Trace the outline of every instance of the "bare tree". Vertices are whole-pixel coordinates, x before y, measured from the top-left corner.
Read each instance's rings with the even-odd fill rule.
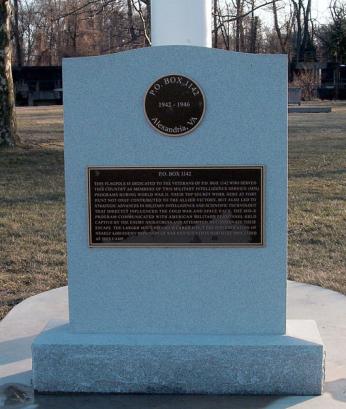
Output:
[[[22,52],[22,42],[19,29],[19,7],[18,0],[13,0],[13,9],[14,19],[12,27],[14,39],[15,41],[16,59],[16,65],[20,67],[21,67],[23,63]]]
[[[33,56],[36,30],[39,25],[40,16],[36,11],[34,2],[30,0],[21,0],[20,6],[19,19],[19,30],[21,34],[20,37],[21,44],[22,60],[24,65],[30,65],[33,61]]]
[[[151,45],[151,40],[147,22],[148,12],[148,8],[147,11],[147,16],[145,16],[142,6],[142,3],[146,4],[148,2],[145,2],[141,0],[132,0],[132,3],[141,20],[144,32],[145,40],[145,45]]]
[[[238,52],[243,50],[244,41],[243,20],[243,12],[244,0],[236,0],[236,23],[235,44],[235,51],[239,51]]]
[[[20,142],[16,131],[16,121],[14,107],[14,94],[12,74],[11,59],[10,26],[11,17],[9,0],[0,0],[0,146],[14,146]]]
[[[312,44],[310,29],[309,25],[311,21],[311,0],[308,0],[306,6],[304,10],[303,19],[303,35],[301,48],[305,53],[308,49]],[[304,54],[300,56],[303,61],[304,58]]]
[[[128,12],[127,10],[128,22],[129,30],[132,41],[134,41],[138,38],[137,37],[134,24],[133,13],[133,5],[131,0],[127,0],[127,6]]]
[[[291,0],[294,8],[295,18],[294,26],[295,36],[295,42],[294,46],[295,50],[295,58],[294,56],[295,63],[301,62],[305,62],[307,60],[315,60],[315,50],[314,45],[312,39],[313,35],[312,31],[313,27],[311,21],[311,0],[307,0],[307,2],[305,5],[304,0]]]
[[[272,6],[274,23],[274,28],[279,42],[280,48],[280,52],[284,54],[290,54],[290,43],[292,40],[292,30],[295,17],[295,13],[290,10],[288,14],[285,14],[285,21],[280,26],[278,15],[278,7],[275,1]]]
[[[218,2],[218,0],[214,0],[213,3],[213,48],[217,48],[218,46],[218,40],[219,24],[220,12]]]
[[[232,22],[228,21],[229,22],[223,22],[223,14],[221,10],[219,8],[218,13],[218,18],[217,25],[214,29],[214,33],[218,31],[218,29],[220,29],[224,46],[226,50],[230,50],[231,44],[231,30]],[[227,1],[225,4],[225,8],[224,8],[226,15],[231,15],[231,10],[230,5]]]
[[[217,25],[214,29],[214,35],[216,31],[222,32],[221,33],[225,49],[230,49],[232,48],[236,51],[256,52],[258,45],[258,40],[260,36],[260,29],[261,25],[259,17],[255,15],[256,10],[260,9],[281,0],[272,0],[262,1],[256,4],[254,0],[233,0],[231,1],[225,1],[222,9],[218,7],[218,16]]]
[[[346,5],[341,1],[335,0],[331,0],[329,7],[331,18],[330,23],[321,26],[318,30],[317,34],[320,45],[320,48],[324,58],[332,62],[339,64],[346,64]]]
[[[308,101],[312,100],[314,95],[314,90],[316,89],[317,85],[316,79],[313,71],[311,70],[303,70],[296,74],[294,75],[294,79],[292,83],[293,85],[298,87],[302,89],[302,96],[303,100]]]
[[[14,41],[17,58],[21,51],[24,63],[36,65],[53,65],[60,64],[63,57],[97,55],[150,45],[150,22],[151,0],[11,0],[19,6],[18,29],[13,30],[14,38],[18,32],[19,41]],[[287,0],[292,7],[291,11],[284,16],[280,9],[284,0],[213,0],[213,46],[245,52],[277,52],[286,53],[293,56],[297,62],[307,57],[309,51],[313,50],[313,27],[311,19],[311,0]],[[267,6],[273,13],[274,28],[270,31],[263,26],[256,11]],[[14,27],[17,19],[14,18]]]
[[[151,0],[140,0],[146,7],[146,25],[145,30],[146,36],[149,40],[147,43],[148,45],[151,44],[151,4]]]
[[[251,13],[250,32],[250,37],[249,52],[251,53],[255,53],[256,51],[257,35],[258,33],[259,19],[255,14],[254,10],[255,4],[255,0],[251,0]]]

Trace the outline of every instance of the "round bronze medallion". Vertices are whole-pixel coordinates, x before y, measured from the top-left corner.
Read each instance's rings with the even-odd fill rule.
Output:
[[[148,90],[145,99],[145,111],[148,121],[156,130],[165,135],[172,136],[181,136],[191,132],[199,125],[203,117],[205,109],[205,105],[203,93],[197,84],[189,78],[179,75],[168,75],[157,80]]]

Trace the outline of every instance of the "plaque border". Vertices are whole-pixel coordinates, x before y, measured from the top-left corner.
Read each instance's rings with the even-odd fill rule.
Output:
[[[204,104],[203,110],[200,121],[198,122],[197,126],[194,127],[188,131],[185,132],[177,135],[174,135],[166,133],[156,128],[151,122],[146,112],[145,106],[146,98],[147,95],[149,91],[153,85],[153,83],[148,87],[144,95],[143,100],[143,110],[146,121],[150,126],[150,128],[154,130],[158,133],[164,136],[166,136],[174,139],[175,138],[179,138],[190,134],[197,130],[202,123],[204,119],[206,111],[206,105],[207,107],[205,94],[203,88],[195,80],[184,74],[183,74],[169,73],[171,74],[163,75],[164,76],[158,78],[156,81],[169,76],[183,76],[194,82],[198,87],[202,95]]]
[[[87,175],[86,182],[87,182],[88,220],[88,244],[89,248],[100,248],[104,249],[109,248],[117,249],[122,248],[186,248],[184,249],[197,248],[262,248],[266,247],[265,236],[265,198],[266,187],[265,183],[266,179],[266,165],[214,165],[201,166],[197,165],[159,166],[100,166],[96,165],[94,166],[87,166],[86,171]],[[113,243],[103,243],[97,244],[92,242],[91,225],[90,174],[91,170],[99,170],[110,170],[114,169],[119,170],[144,169],[148,170],[163,169],[180,169],[184,170],[195,169],[199,169],[203,170],[210,169],[259,169],[261,172],[261,243],[202,243],[198,244],[188,243],[135,243],[131,244]]]

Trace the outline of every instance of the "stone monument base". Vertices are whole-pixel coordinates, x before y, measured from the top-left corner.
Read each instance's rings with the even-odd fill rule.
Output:
[[[123,393],[192,394],[236,394],[321,395],[324,376],[324,347],[316,325],[314,321],[288,320],[286,335],[246,336],[179,336],[92,334],[72,333],[67,325],[48,330],[37,337],[33,344],[33,381],[34,389],[39,392],[78,392]]]

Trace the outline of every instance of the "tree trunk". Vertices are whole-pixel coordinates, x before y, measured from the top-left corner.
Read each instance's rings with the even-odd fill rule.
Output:
[[[257,51],[257,42],[258,32],[259,20],[257,16],[255,16],[252,18],[251,25],[251,29],[250,48],[250,53],[256,53]]]
[[[243,11],[243,0],[236,0],[236,23],[235,44],[235,51],[239,52],[244,50],[244,35],[243,20],[242,22],[243,16],[242,17]]]
[[[258,19],[259,18],[255,17],[254,11],[255,5],[255,0],[252,0],[251,3],[251,20],[250,39],[250,45],[249,49],[250,53],[255,53],[256,51],[257,33]]]
[[[13,81],[12,74],[11,59],[10,36],[10,5],[8,0],[0,0],[0,146],[15,146],[19,141],[16,131],[15,106]]]
[[[151,38],[151,0],[148,0],[147,3],[147,32],[149,37]]]
[[[16,55],[16,64],[18,67],[22,67],[23,63],[22,52],[22,45],[19,30],[19,11],[18,0],[13,0],[14,23],[13,29],[13,33],[15,41]]]
[[[304,16],[303,23],[303,32],[301,48],[301,55],[300,57],[301,61],[305,61],[305,54],[308,50],[308,48],[310,45],[311,41],[309,29],[309,24],[311,12],[311,0],[308,0],[305,12],[303,18]]]
[[[302,18],[301,14],[302,10],[302,0],[298,0],[298,2],[294,0],[291,0],[293,4],[295,10],[296,22],[297,27],[296,30],[295,51],[295,63],[299,63],[301,56],[301,52],[302,32],[302,23],[301,18]]]
[[[218,48],[218,17],[218,0],[214,0],[213,5],[213,18],[214,22],[213,37],[213,48]]]
[[[279,42],[281,50],[281,51],[284,55],[286,53],[286,49],[283,38],[282,37],[281,29],[279,25],[278,19],[278,15],[276,2],[273,2],[273,6],[272,4],[273,10],[274,22],[274,26]],[[288,33],[287,34],[288,36]]]
[[[139,0],[136,4],[135,0],[131,0],[133,6],[137,13],[138,13],[140,18],[142,22],[144,32],[145,40],[145,46],[150,46],[151,44],[151,34],[150,36],[151,30],[151,1],[149,0]],[[142,7],[143,2],[146,6],[146,12],[147,16],[144,15]]]
[[[127,11],[128,23],[129,31],[132,43],[133,42],[135,42],[137,38],[134,25],[133,14],[132,4],[131,0],[127,0]]]

